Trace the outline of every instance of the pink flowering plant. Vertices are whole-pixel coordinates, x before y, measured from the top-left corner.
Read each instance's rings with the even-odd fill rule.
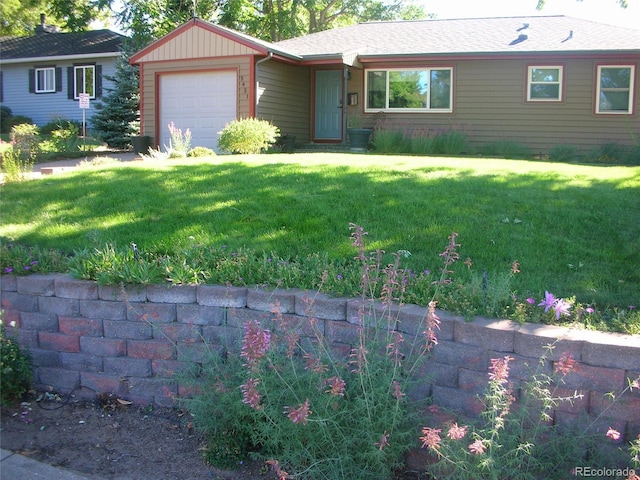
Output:
[[[479,421],[470,421],[467,426],[451,421],[438,428],[424,427],[420,436],[421,446],[433,455],[435,460],[426,467],[433,478],[480,479],[496,479],[514,478],[535,480],[541,478],[569,478],[572,468],[582,459],[594,468],[611,466],[613,458],[599,455],[602,433],[593,433],[598,422],[612,403],[595,419],[588,424],[570,429],[554,423],[553,415],[556,407],[563,403],[571,404],[583,396],[577,392],[563,396],[564,377],[573,373],[576,362],[569,352],[562,353],[554,362],[549,357],[555,346],[550,344],[541,357],[537,368],[527,381],[519,382],[511,377],[511,368],[515,358],[508,355],[491,359],[487,375],[488,385],[480,400],[483,408]],[[640,438],[631,444],[632,466],[637,466]],[[620,441],[621,434],[610,426],[604,436],[613,441]],[[639,378],[630,383],[619,395],[637,388]],[[548,303],[557,304],[547,295]],[[612,401],[617,400],[611,393]]]
[[[404,453],[416,445],[417,412],[425,400],[423,395],[414,394],[415,370],[421,368],[437,340],[438,319],[433,301],[416,334],[410,335],[400,329],[395,306],[402,304],[405,272],[400,266],[401,253],[392,264],[382,265],[380,251],[367,253],[365,249],[366,232],[358,225],[351,225],[353,242],[361,265],[361,293],[352,322],[357,325],[357,333],[350,346],[333,344],[325,336],[324,323],[313,316],[314,294],[307,297],[307,321],[292,320],[275,301],[269,318],[245,320],[240,352],[229,349],[223,356],[212,355],[210,363],[194,379],[194,384],[202,393],[185,402],[196,423],[209,437],[208,459],[213,463],[227,467],[251,454],[264,458],[280,478],[367,479],[391,478],[393,469],[402,465]],[[457,260],[456,237],[454,233],[443,255],[444,266],[439,281],[445,283],[450,272],[449,266]]]

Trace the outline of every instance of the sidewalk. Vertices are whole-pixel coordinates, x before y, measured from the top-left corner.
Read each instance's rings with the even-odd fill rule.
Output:
[[[88,477],[63,468],[52,466],[6,450],[0,450],[0,478],[10,480],[99,480],[99,477]]]

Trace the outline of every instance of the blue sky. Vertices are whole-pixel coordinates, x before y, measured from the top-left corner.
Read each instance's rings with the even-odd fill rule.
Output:
[[[629,28],[640,29],[640,0],[627,0],[629,6],[625,9],[621,8],[616,0],[546,0],[546,4],[542,11],[536,11],[537,0],[413,0],[418,4],[423,5],[429,13],[435,13],[438,19],[514,16],[545,15],[565,15]]]

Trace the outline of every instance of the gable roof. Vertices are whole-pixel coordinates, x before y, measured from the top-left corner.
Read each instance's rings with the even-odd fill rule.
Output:
[[[23,37],[0,37],[0,58],[3,63],[21,61],[62,57],[113,56],[119,55],[124,36],[112,31],[104,29],[83,32],[67,33],[51,33],[45,32]]]
[[[278,47],[303,57],[355,52],[361,60],[367,57],[424,55],[497,54],[560,52],[570,53],[604,51],[640,52],[640,30],[627,29],[564,16],[533,16],[529,17],[514,17],[438,20],[371,22],[316,33],[275,43]]]
[[[213,43],[224,41],[229,41],[241,46],[243,54],[251,53],[265,55],[272,53],[284,59],[295,61],[302,60],[299,56],[286,51],[275,44],[268,42],[220,25],[211,23],[198,18],[192,18],[168,34],[148,45],[133,55],[129,60],[133,64],[156,60],[160,56],[168,54],[161,50],[168,46],[168,50],[172,50],[171,44],[177,41],[179,37],[189,38],[194,32],[201,31],[208,35],[206,42]],[[198,51],[198,47],[204,46],[198,44],[188,55],[204,54]],[[207,45],[206,50],[210,52],[212,45]],[[188,41],[194,42],[194,37]],[[234,54],[230,51],[229,55]]]

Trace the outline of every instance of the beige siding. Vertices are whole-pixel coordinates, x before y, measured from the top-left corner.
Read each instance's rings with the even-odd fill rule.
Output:
[[[282,134],[291,134],[296,136],[296,144],[310,142],[310,69],[306,67],[295,67],[272,61],[267,61],[257,66],[261,93],[256,116],[270,121],[279,127]]]
[[[258,52],[255,50],[205,29],[197,27],[193,27],[185,30],[181,34],[168,39],[139,59],[139,63],[149,62],[203,58],[251,55]]]
[[[144,95],[141,114],[142,118],[143,134],[151,136],[156,140],[157,102],[157,75],[176,73],[184,73],[196,71],[234,70],[238,71],[238,117],[248,117],[251,111],[252,100],[251,75],[250,69],[252,57],[239,57],[223,58],[217,59],[204,59],[188,61],[160,62],[148,63],[143,66],[141,82],[141,90]]]
[[[518,60],[472,60],[436,63],[454,68],[454,113],[409,114],[387,113],[383,117],[409,132],[419,129],[434,131],[458,128],[466,133],[473,147],[478,147],[487,142],[510,141],[529,147],[532,153],[547,153],[551,147],[562,144],[578,146],[583,153],[607,143],[633,144],[635,138],[640,138],[640,123],[637,118],[640,107],[640,86],[637,56],[626,61],[618,59],[614,62],[604,57],[600,59],[578,59],[534,61]],[[595,115],[596,65],[605,63],[636,64],[635,106],[635,115]],[[537,103],[526,101],[527,65],[564,64],[564,102]],[[360,91],[360,103],[363,103],[363,71],[353,69],[348,91]],[[371,125],[375,120],[375,115],[365,115]],[[362,104],[354,110],[363,110]],[[424,66],[430,63],[420,63]]]

